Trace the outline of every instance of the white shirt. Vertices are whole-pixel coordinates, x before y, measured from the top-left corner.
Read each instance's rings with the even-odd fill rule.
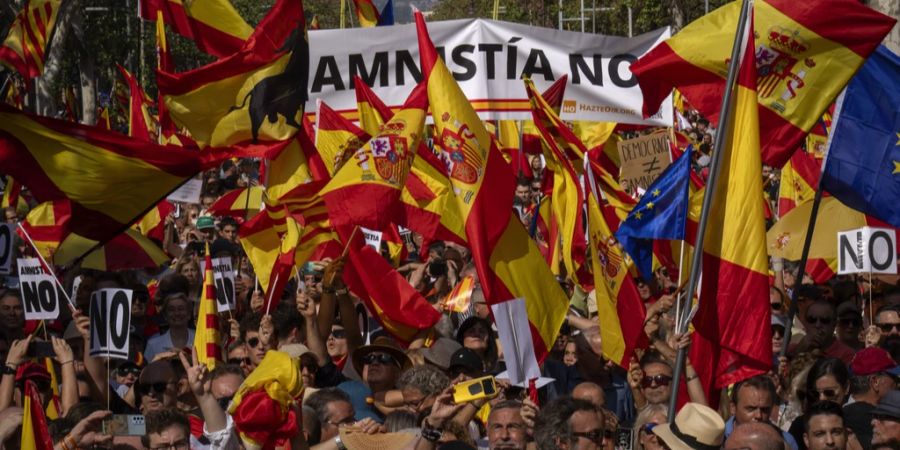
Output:
[[[159,353],[171,350],[174,347],[169,330],[165,333],[155,335],[148,340],[144,354],[146,361],[153,361],[153,358]],[[186,346],[193,346],[195,331],[192,329],[188,328],[188,336]]]

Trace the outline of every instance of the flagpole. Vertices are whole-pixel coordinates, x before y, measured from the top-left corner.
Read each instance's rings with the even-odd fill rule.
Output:
[[[832,142],[832,134],[830,131],[826,145],[826,153],[823,161],[819,178],[816,184],[815,194],[802,250],[800,262],[791,295],[791,302],[783,339],[783,345],[779,356],[782,357],[786,356],[791,337],[792,325],[795,317],[798,311],[798,304],[799,288],[805,275],[807,262],[818,213],[822,197],[822,181],[828,162],[828,155]],[[832,129],[837,124],[841,114],[846,91],[846,87],[837,98]]]
[[[728,74],[720,109],[718,131],[715,139],[713,155],[699,222],[696,235],[695,245],[691,262],[691,270],[686,292],[681,309],[687,311],[694,295],[697,281],[700,274],[704,243],[704,237],[715,191],[731,117],[731,102],[735,81],[740,67],[742,43],[747,26],[747,20],[754,0],[742,0],[742,6],[732,50]],[[680,348],[677,353],[676,362],[673,371],[673,387],[669,405],[668,424],[674,424],[681,375],[684,369],[686,357],[686,348]],[[675,333],[683,333],[687,329],[689,314],[685,319],[676,324]]]

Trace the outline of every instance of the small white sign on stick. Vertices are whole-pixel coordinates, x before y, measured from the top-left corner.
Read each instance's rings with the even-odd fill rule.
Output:
[[[365,240],[366,244],[374,248],[377,252],[381,252],[381,244],[383,232],[379,231],[371,230],[366,228],[360,227],[360,229],[363,233]]]
[[[235,310],[235,273],[232,267],[232,261],[230,257],[223,257],[219,258],[212,258],[213,271],[217,303],[217,310],[220,312]]]
[[[89,312],[91,336],[90,345],[90,356],[95,357],[109,356],[111,358],[128,359],[129,349],[129,337],[131,310],[131,302],[133,291],[126,289],[106,288],[92,292]]]
[[[838,274],[868,273],[885,274],[897,274],[896,233],[894,229],[886,228],[863,227],[858,229],[841,232],[837,234],[838,254]]]
[[[26,320],[52,320],[58,318],[60,311],[60,303],[66,296],[52,276],[45,272],[38,258],[24,258],[17,261],[21,292]]]

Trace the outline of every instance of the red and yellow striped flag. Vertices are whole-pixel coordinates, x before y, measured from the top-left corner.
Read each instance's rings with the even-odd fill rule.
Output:
[[[365,132],[371,136],[377,135],[380,131],[380,127],[384,125],[394,114],[393,110],[386,105],[358,75],[353,78],[355,88],[359,122],[360,126]]]
[[[428,33],[421,12],[415,15],[418,33],[422,72],[427,83],[429,100],[435,123],[436,145],[450,164],[449,172],[452,189],[448,202],[459,215],[450,222],[444,214],[441,221],[447,228],[468,241],[487,303],[493,304],[524,297],[537,360],[542,361],[555,341],[568,307],[568,300],[519,220],[512,213],[512,199],[515,181],[514,176],[485,128],[446,66],[439,58]]]
[[[129,228],[104,244],[86,255],[82,261],[81,267],[91,269],[110,272],[123,270],[146,269],[157,269],[171,259],[152,241],[133,228]],[[95,246],[96,241],[81,239],[77,236],[71,236],[70,239],[77,239],[77,244],[86,251]]]
[[[149,238],[162,242],[164,239],[164,234],[166,225],[165,218],[175,210],[175,206],[166,199],[160,202],[146,214],[143,217],[137,224],[141,234]]]
[[[11,176],[7,176],[3,192],[2,199],[0,199],[0,208],[6,208],[13,207],[18,209],[20,202],[22,201],[21,194],[22,185],[16,181]]]
[[[371,139],[352,156],[356,159],[355,164],[345,164],[320,193],[328,209],[332,224],[336,227],[355,225],[377,230],[384,230],[405,211],[398,200],[409,173],[413,158],[422,138],[428,101],[425,84],[419,84],[411,93],[402,110],[392,117],[379,134]]]
[[[237,52],[200,68],[185,73],[157,72],[157,82],[171,117],[177,124],[186,128],[199,146],[227,146],[260,141],[282,141],[290,139],[303,127],[300,121],[308,95],[307,86],[309,51],[303,12],[302,2],[297,0],[278,0],[242,48]]]
[[[222,360],[221,340],[219,330],[217,304],[213,268],[208,242],[205,251],[205,270],[201,297],[196,326],[194,345],[197,355],[197,361],[205,365],[209,371],[215,369],[217,362]]]
[[[754,3],[756,22],[755,32],[760,41],[754,51],[758,68],[758,113],[764,163],[773,166],[782,166],[860,66],[893,27],[896,20],[873,10],[858,2],[842,0],[814,0],[799,2],[791,0],[761,0]],[[644,116],[653,115],[674,87],[711,122],[717,122],[727,66],[741,6],[740,2],[732,2],[691,23],[673,37],[653,49],[631,65],[631,71],[637,78],[644,96]]]
[[[68,200],[47,201],[38,205],[30,211],[22,225],[31,237],[38,252],[48,261],[52,260],[57,249],[69,233],[69,223],[72,216],[71,204]]]
[[[751,376],[768,371],[772,364],[770,309],[768,294],[768,266],[763,205],[759,198],[762,188],[758,95],[756,90],[757,74],[754,51],[753,14],[749,14],[746,32],[738,42],[742,47],[740,68],[733,94],[732,120],[717,131],[727,134],[727,143],[723,150],[717,189],[709,212],[702,265],[703,269],[698,311],[693,323],[695,330],[691,352],[691,359],[709,396],[714,391]]]
[[[194,41],[200,50],[217,57],[226,57],[238,52],[254,31],[253,27],[246,23],[231,3],[227,0],[184,1],[180,0],[142,0],[140,14],[144,20],[156,20],[160,15],[179,34]]]
[[[41,405],[40,397],[32,381],[25,380],[25,385],[21,439],[20,450],[53,450],[53,444],[51,436],[49,432],[46,418]]]
[[[374,4],[372,0],[353,0],[355,6],[357,17],[361,27],[373,27],[377,26],[380,18],[380,14],[377,8]]]
[[[156,135],[156,125],[149,110],[149,106],[153,103],[141,87],[137,79],[126,69],[120,65],[117,66],[129,90],[128,107],[128,135],[144,142],[155,142],[154,136]]]
[[[256,213],[262,209],[264,189],[260,186],[251,186],[246,188],[241,188],[232,190],[226,193],[212,204],[207,210],[210,215],[219,216],[231,216],[237,218],[244,218]]]
[[[791,157],[781,170],[781,176],[778,197],[778,216],[782,217],[796,207],[808,201],[812,201],[815,196],[815,191],[821,171],[821,161],[816,159],[811,153],[798,149]]]
[[[443,302],[443,310],[460,313],[465,311],[469,308],[473,291],[475,286],[475,281],[473,275],[469,275],[462,278],[446,297]]]
[[[26,83],[30,83],[30,79],[41,75],[62,0],[26,0],[9,28],[8,34],[0,47],[0,63],[16,71],[25,79]]]

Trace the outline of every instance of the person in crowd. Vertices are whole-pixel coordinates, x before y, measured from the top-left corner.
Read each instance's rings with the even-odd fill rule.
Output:
[[[476,317],[470,317],[461,324],[456,334],[456,340],[464,347],[474,351],[483,362],[484,367],[483,370],[488,373],[496,373],[498,358],[497,337],[492,328],[490,321]]]
[[[885,395],[878,403],[875,409],[871,411],[872,439],[872,447],[883,446],[889,446],[894,449],[900,447],[900,391],[894,390]]]
[[[897,383],[896,378],[900,373],[896,364],[887,351],[876,347],[862,349],[857,353],[850,365],[851,379],[851,393],[854,401],[843,408],[844,423],[851,429],[864,448],[870,448],[872,436],[871,415],[880,400],[892,391],[897,390]]]
[[[736,426],[755,422],[764,423],[770,423],[777,396],[775,385],[768,375],[758,375],[739,382],[732,388],[731,401],[732,417],[726,421],[725,434],[726,439],[731,434]],[[798,445],[795,439],[790,433],[782,432],[782,438],[792,450],[798,450]]]
[[[195,332],[192,327],[193,304],[189,298],[182,293],[175,293],[164,298],[161,312],[169,329],[165,332],[154,336],[149,339],[143,356],[152,362],[158,354],[165,352],[179,351],[193,345]]]
[[[187,450],[193,448],[191,438],[189,422],[187,416],[177,410],[170,408],[164,408],[150,413],[145,416],[146,434],[142,438],[142,442],[145,448],[152,450],[160,450],[164,449],[175,450]]]
[[[25,318],[21,295],[19,291],[14,289],[7,289],[0,297],[0,330],[6,338],[10,340],[21,339],[25,337],[24,327],[25,323]]]
[[[861,310],[851,301],[846,301],[837,306],[837,327],[836,325],[837,338],[839,341],[857,352],[863,348],[864,344],[860,339],[860,333],[863,329],[861,315]]]
[[[822,350],[825,356],[839,359],[845,364],[849,364],[855,353],[853,349],[837,339],[834,333],[837,321],[835,308],[832,303],[822,300],[816,300],[809,305],[802,316],[806,334],[798,344],[788,349],[793,355],[818,349]]]
[[[725,441],[722,448],[725,450],[741,450],[745,449],[754,450],[785,450],[785,443],[779,429],[773,425],[766,422],[751,422],[735,426],[732,432]]]
[[[800,450],[807,450],[803,441],[803,433],[806,417],[805,412],[812,404],[822,401],[831,401],[841,405],[845,403],[849,390],[849,373],[845,364],[837,358],[819,358],[812,366],[807,375],[801,397],[804,404],[804,414],[794,420],[790,427],[789,431],[797,443]]]
[[[839,404],[829,401],[821,401],[810,406],[806,412],[803,437],[806,447],[811,450],[824,450],[829,449],[846,450],[848,441],[848,430],[844,422],[844,416]]]
[[[605,423],[601,413],[593,404],[587,401],[565,396],[552,401],[542,408],[535,421],[534,435],[538,450],[571,449],[600,449],[603,445]]]

